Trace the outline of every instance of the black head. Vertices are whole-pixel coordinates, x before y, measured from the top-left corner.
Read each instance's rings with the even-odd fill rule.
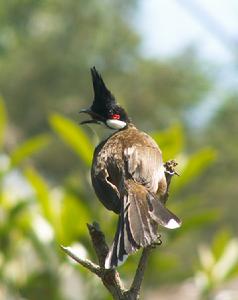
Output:
[[[90,123],[95,123],[99,124],[104,123],[108,127],[114,129],[120,129],[125,127],[130,121],[128,116],[124,109],[117,104],[115,98],[112,94],[107,88],[101,76],[97,71],[95,67],[91,68],[92,82],[93,80],[94,98],[93,103],[89,109],[84,109],[79,112],[88,113],[93,119],[81,122],[81,124]]]

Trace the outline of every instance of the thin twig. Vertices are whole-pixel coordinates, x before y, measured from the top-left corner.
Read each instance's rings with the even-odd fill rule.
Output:
[[[105,260],[109,250],[109,248],[105,240],[105,236],[103,232],[102,232],[98,223],[94,222],[93,224],[87,224],[88,229],[92,242],[92,243],[98,259],[100,267],[103,268],[104,268]]]
[[[119,274],[115,269],[111,269],[107,270],[104,268],[105,262],[106,257],[109,250],[109,248],[107,244],[106,245],[105,237],[104,233],[100,230],[99,224],[94,222],[93,224],[87,224],[88,229],[92,242],[93,246],[98,258],[99,263],[101,270],[101,279],[104,285],[109,291],[113,296],[114,299],[118,299],[122,300],[125,299],[123,295],[125,290],[121,280]]]
[[[135,274],[134,279],[131,286],[129,291],[137,297],[139,296],[139,294],[142,282],[144,277],[144,273],[146,268],[149,256],[150,253],[152,249],[151,247],[148,247],[143,249],[137,269]],[[137,299],[136,297],[135,299]]]
[[[87,259],[82,259],[77,256],[70,247],[61,246],[62,250],[73,259],[78,263],[93,273],[100,277],[104,285],[112,295],[113,299],[120,300],[135,300],[139,299],[139,294],[141,285],[144,275],[144,273],[149,255],[151,249],[150,247],[144,248],[135,274],[135,276],[131,286],[129,290],[126,290],[123,285],[119,274],[117,270],[113,269],[108,270],[104,268],[105,259],[107,254],[108,249],[108,245],[106,244],[105,237],[103,233],[100,229],[98,223],[93,224],[87,224],[92,243],[97,255],[100,265],[94,263]]]
[[[86,268],[100,277],[101,277],[101,271],[100,267],[96,264],[87,259],[82,259],[78,257],[75,253],[73,253],[72,249],[69,247],[65,247],[61,245],[61,249],[69,256],[75,261],[81,265]]]
[[[144,276],[145,271],[149,256],[153,247],[151,246],[143,249],[137,269],[132,283],[130,289],[126,290],[123,285],[119,274],[117,270],[113,269],[108,270],[104,268],[105,260],[109,250],[109,248],[105,240],[105,236],[96,222],[92,224],[87,224],[88,229],[94,249],[96,253],[99,263],[99,265],[96,264],[87,259],[81,259],[74,253],[70,247],[61,246],[64,252],[68,255],[78,263],[93,273],[100,277],[104,285],[108,290],[111,294],[115,300],[138,300],[141,287]],[[165,163],[166,175],[167,184],[169,189],[170,182],[173,175],[177,174],[174,168],[178,164],[174,161],[170,161]],[[168,188],[163,200],[162,201],[165,203],[168,197]]]

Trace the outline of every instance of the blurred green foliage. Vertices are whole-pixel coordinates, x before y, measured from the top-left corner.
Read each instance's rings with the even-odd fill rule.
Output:
[[[7,120],[5,105],[2,97],[0,95],[0,144],[2,148],[2,146],[4,141],[5,127],[7,122],[6,118]]]
[[[71,147],[88,166],[92,165],[91,164],[93,152],[93,147],[83,130],[81,130],[79,126],[73,122],[59,115],[52,115],[50,118],[50,122],[51,126],[57,134],[61,137],[63,141]]]
[[[39,299],[66,300],[82,299],[107,299],[107,295],[100,283],[81,268],[68,261],[59,248],[59,244],[75,245],[83,255],[95,258],[89,243],[85,224],[94,220],[99,222],[111,243],[118,218],[103,208],[95,196],[90,183],[89,167],[92,157],[94,135],[88,127],[81,128],[78,124],[77,111],[90,105],[92,98],[89,68],[95,65],[102,73],[108,86],[121,104],[127,109],[135,124],[141,129],[151,133],[162,149],[164,160],[175,158],[179,162],[178,171],[180,176],[173,179],[168,206],[182,218],[184,224],[179,231],[162,231],[163,244],[151,257],[145,280],[146,288],[156,288],[164,283],[169,284],[193,277],[197,281],[202,297],[212,297],[216,289],[228,280],[237,276],[236,241],[233,236],[237,233],[237,172],[238,164],[237,153],[238,141],[236,137],[238,128],[237,115],[237,90],[229,90],[208,124],[202,128],[193,128],[193,121],[187,117],[195,110],[200,111],[201,123],[203,111],[198,107],[210,92],[213,96],[217,69],[197,57],[195,48],[188,48],[176,57],[160,60],[144,58],[141,51],[140,38],[133,25],[133,18],[137,10],[138,0],[95,1],[76,0],[47,0],[41,1],[26,0],[22,1],[0,1],[0,91],[4,98],[0,98],[0,299]],[[126,264],[119,269],[127,282],[132,276],[140,254],[129,257]],[[202,243],[210,246],[200,247]]]
[[[29,139],[24,143],[17,147],[11,152],[11,156],[10,158],[12,167],[17,166],[25,159],[36,153],[41,149],[45,147],[49,144],[50,140],[50,139],[49,135],[45,134],[42,134],[30,139]]]
[[[81,108],[88,106],[92,98],[92,90],[90,80],[89,68],[95,65],[103,74],[105,80],[119,102],[127,108],[135,123],[145,130],[170,127],[176,122],[183,122],[185,109],[193,108],[212,87],[212,79],[201,62],[197,58],[194,50],[190,49],[185,53],[174,59],[163,61],[145,59],[140,53],[140,39],[132,24],[131,19],[137,7],[138,1],[134,0],[127,1],[123,0],[106,1],[102,5],[99,1],[51,0],[37,1],[29,0],[22,3],[18,1],[3,1],[0,5],[1,17],[0,26],[0,74],[1,92],[7,101],[10,118],[20,132],[16,132],[15,142],[41,133],[49,128],[48,115],[52,112],[57,113],[61,112],[75,121],[77,112]],[[55,139],[54,144],[57,149],[57,156],[50,146],[38,155],[37,163],[39,167],[52,176],[63,177],[74,168],[76,160],[59,141]],[[64,164],[57,164],[60,156],[64,156]]]
[[[210,247],[206,245],[202,245],[199,250],[199,266],[196,272],[195,277],[202,299],[211,299],[214,297],[213,293],[219,286],[227,281],[237,277],[238,275],[238,239],[231,236],[230,232],[225,229],[216,234]]]
[[[90,248],[85,224],[95,219],[101,223],[107,237],[112,241],[117,218],[103,208],[93,196],[93,203],[90,195],[86,195],[71,188],[66,184],[53,183],[33,167],[30,157],[50,145],[55,134],[75,152],[79,159],[88,168],[92,155],[92,145],[84,131],[68,119],[58,114],[53,114],[48,118],[52,129],[51,133],[43,134],[26,141],[8,154],[0,154],[8,162],[1,171],[1,200],[0,213],[2,217],[0,223],[0,247],[1,251],[0,262],[1,289],[8,295],[23,297],[27,299],[38,299],[38,293],[46,294],[48,299],[69,299],[60,285],[63,276],[59,271],[66,264],[68,268],[74,270],[78,283],[85,281],[88,276],[82,268],[66,263],[66,257],[60,252],[59,244],[72,245],[77,244],[86,255],[95,257]],[[172,185],[171,194],[173,200],[169,205],[183,218],[183,225],[180,230],[171,232],[166,231],[162,233],[163,246],[153,253],[148,270],[150,270],[146,277],[146,283],[150,286],[159,282],[167,281],[180,280],[193,274],[193,265],[180,259],[188,254],[191,250],[181,252],[180,247],[191,236],[191,232],[202,228],[218,218],[218,212],[199,210],[197,203],[200,199],[192,200],[193,195],[189,195],[182,201],[175,201],[176,195],[199,176],[215,158],[215,152],[211,149],[201,150],[195,154],[188,155],[183,152],[185,146],[183,128],[177,125],[165,131],[152,133],[155,139],[159,142],[165,154],[173,155],[180,163],[181,183],[179,178],[175,178]],[[7,187],[6,182],[13,172],[19,177],[14,180],[24,180],[18,188],[23,189],[30,189],[22,197],[17,190],[15,195],[11,195],[11,190]],[[124,278],[128,280],[132,277],[138,258],[138,254],[129,258],[127,263],[120,270]],[[2,100],[2,110],[0,118],[2,120],[1,127],[6,128],[7,115]],[[103,287],[98,286],[98,299],[105,297]],[[22,271],[11,274],[20,265]],[[91,209],[91,205],[96,207],[97,214]],[[90,292],[89,284],[85,295]],[[28,265],[28,259],[32,260],[32,264]],[[79,174],[78,180],[84,175]],[[91,183],[87,182],[87,189]],[[94,297],[87,295],[88,299]],[[104,215],[108,215],[107,221]]]

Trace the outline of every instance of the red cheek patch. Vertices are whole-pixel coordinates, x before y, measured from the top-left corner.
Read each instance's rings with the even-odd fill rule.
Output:
[[[110,119],[119,120],[120,119],[120,115],[118,114],[114,114],[110,116]]]

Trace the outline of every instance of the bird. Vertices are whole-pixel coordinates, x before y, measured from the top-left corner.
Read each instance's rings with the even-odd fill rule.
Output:
[[[158,227],[161,226],[170,229],[174,229],[181,226],[181,220],[173,213],[165,207],[165,201],[168,190],[169,180],[166,180],[167,176],[173,175],[173,171],[166,170],[162,157],[162,153],[159,147],[152,137],[138,129],[132,122],[126,111],[116,101],[115,97],[107,87],[100,73],[92,66],[91,72],[94,94],[94,98],[91,106],[87,109],[83,109],[79,112],[89,115],[89,119],[83,121],[79,124],[98,124],[110,129],[110,135],[99,143],[96,147],[94,151],[91,169],[91,177],[92,185],[97,196],[105,208],[119,215],[117,227],[114,239],[106,257],[104,268],[109,269],[115,268],[124,263],[128,256],[141,248],[145,248],[156,243],[158,236]]]

